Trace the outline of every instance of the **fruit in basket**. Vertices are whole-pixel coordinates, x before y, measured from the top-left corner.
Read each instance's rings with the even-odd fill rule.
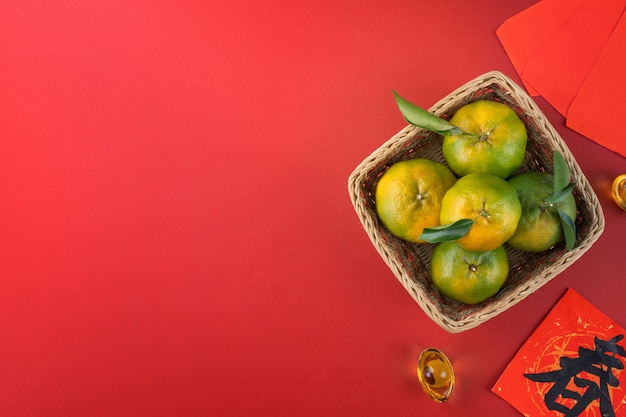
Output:
[[[445,160],[455,174],[461,176],[473,173],[487,173],[506,179],[523,164],[526,152],[527,132],[525,125],[514,110],[506,104],[489,100],[479,100],[462,106],[454,114],[449,122],[405,100],[393,91],[399,109],[406,121],[413,125],[443,135],[442,151]]]
[[[523,176],[509,184],[510,191],[502,183],[521,167],[525,159],[528,136],[524,123],[513,109],[504,103],[487,100],[478,100],[462,106],[457,110],[449,122],[405,100],[394,92],[396,102],[405,120],[416,126],[444,135],[442,153],[450,169],[461,178],[446,194],[442,200],[440,220],[441,225],[425,227],[419,239],[428,242],[458,241],[466,250],[492,250],[508,241],[511,247],[522,250],[536,252],[547,250],[564,238],[567,251],[574,247],[576,236],[575,224],[576,212],[575,200],[571,194],[575,184],[570,183],[569,169],[563,157],[557,150],[554,154],[554,178],[544,177],[546,184],[542,185],[528,176]],[[500,184],[484,177],[477,179],[473,175],[485,175],[500,178]],[[524,218],[522,219],[522,206],[520,199],[524,200]],[[511,194],[519,194],[516,203]]]
[[[434,285],[443,294],[457,301],[467,304],[477,304],[493,296],[500,290],[509,274],[509,264],[507,254],[503,246],[487,251],[468,251],[455,242],[442,242],[435,246],[431,260],[431,277]]]
[[[443,227],[462,221],[470,222],[469,230],[461,236],[455,239],[465,250],[482,251],[492,250],[504,244],[515,232],[521,216],[522,208],[520,201],[514,187],[505,180],[490,174],[469,174],[460,178],[445,194],[441,203],[440,222]]]
[[[567,195],[565,199],[557,203],[552,203],[548,200],[553,192],[553,176],[543,172],[525,172],[509,179],[509,183],[514,186],[519,196],[522,206],[522,215],[516,233],[508,240],[508,244],[515,249],[533,252],[540,252],[548,249],[564,239],[564,235],[558,210],[562,210],[572,219],[576,217],[576,203],[572,194]]]
[[[455,182],[456,178],[447,166],[441,163],[424,158],[416,158],[395,163],[382,175],[376,187],[375,196],[376,210],[379,218],[393,235],[411,242],[422,243],[420,236],[425,228],[439,225],[440,217],[441,200],[446,192]]]
[[[577,216],[577,210],[575,198],[571,192],[574,186],[570,182],[569,170],[560,153],[556,152],[554,156],[554,175],[540,171],[520,173],[507,180],[515,189],[522,205],[522,214],[516,232],[507,242],[512,248],[532,252],[539,252],[547,250],[565,239],[567,249],[571,249],[575,242],[575,225],[574,220]]]
[[[463,106],[457,110],[449,122],[466,133],[455,135],[444,136],[442,147],[443,154],[449,166],[457,175],[461,176],[473,173],[486,173],[495,175],[501,178],[507,178],[523,164],[525,156],[527,137],[526,127],[515,111],[505,104],[493,101],[481,100]]]

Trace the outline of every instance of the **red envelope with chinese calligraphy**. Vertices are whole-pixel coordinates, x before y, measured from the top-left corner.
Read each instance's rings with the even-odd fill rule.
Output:
[[[527,417],[626,416],[626,374],[623,370],[626,359],[625,330],[573,290],[569,289],[518,352],[491,390]]]

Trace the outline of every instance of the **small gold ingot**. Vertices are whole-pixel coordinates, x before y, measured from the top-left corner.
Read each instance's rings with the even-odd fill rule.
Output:
[[[449,360],[443,352],[433,348],[428,348],[423,351],[420,356],[418,362],[417,373],[420,384],[427,395],[432,399],[437,402],[443,403],[449,399],[452,393],[454,387],[455,379],[453,368]]]
[[[612,185],[612,196],[614,200],[618,205],[621,208],[626,212],[626,174],[623,174],[616,177]]]

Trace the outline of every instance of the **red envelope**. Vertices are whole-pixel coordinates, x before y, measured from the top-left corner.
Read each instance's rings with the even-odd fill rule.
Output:
[[[526,88],[533,95],[541,95],[566,118],[566,125],[601,145],[626,157],[626,141],[619,123],[626,112],[626,24],[624,16],[626,9],[626,0],[543,0],[507,20],[497,29],[496,33]]]
[[[626,112],[626,14],[624,14],[618,24],[595,64],[585,80],[568,110],[566,125],[571,128],[612,150],[626,157],[626,137],[621,126]]]
[[[617,416],[626,416],[626,373],[622,371],[626,362],[625,338],[626,331],[573,290],[569,289],[521,348],[491,390],[508,402],[526,417]]]
[[[500,40],[518,74],[522,74],[527,63],[531,58],[567,21],[587,0],[543,0],[508,19],[496,30],[496,34]],[[522,78],[523,83],[531,95],[539,94]]]
[[[571,103],[610,37],[626,6],[626,0],[587,0],[528,60],[521,74],[522,78],[536,91],[540,94],[560,113],[565,117]],[[526,29],[532,31],[537,29],[536,23]]]

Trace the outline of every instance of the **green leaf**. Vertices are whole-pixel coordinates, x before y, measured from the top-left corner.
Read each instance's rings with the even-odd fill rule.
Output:
[[[565,237],[566,249],[571,250],[574,246],[576,238],[576,227],[573,219],[567,214],[561,210],[558,210]]]
[[[566,187],[567,187],[571,180],[570,171],[568,166],[563,156],[559,151],[555,151],[553,156],[554,182],[554,193],[557,194]]]
[[[400,97],[396,92],[392,90],[399,109],[405,120],[409,123],[416,126],[439,134],[444,136],[451,135],[457,135],[465,133],[454,125],[443,119],[438,117],[424,109],[421,108]]]
[[[424,229],[420,237],[423,240],[430,243],[435,243],[455,241],[465,236],[469,231],[474,223],[474,220],[466,219],[462,219],[450,224],[432,227]]]
[[[556,192],[553,195],[546,199],[546,203],[551,204],[556,204],[564,200],[572,191],[575,187],[575,183],[571,183],[567,185],[567,186]]]

